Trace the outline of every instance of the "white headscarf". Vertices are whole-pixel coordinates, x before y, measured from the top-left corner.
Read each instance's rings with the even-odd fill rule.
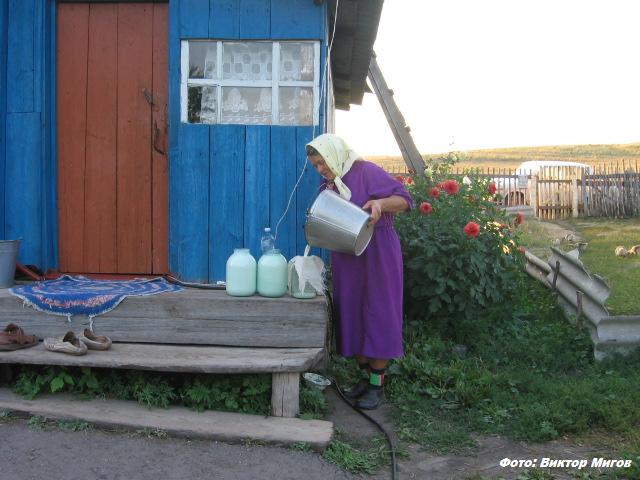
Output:
[[[335,177],[333,181],[338,189],[339,195],[349,201],[351,197],[351,192],[341,179],[350,169],[354,161],[361,158],[341,137],[333,134],[324,134],[317,137],[307,144],[315,149],[320,154]]]

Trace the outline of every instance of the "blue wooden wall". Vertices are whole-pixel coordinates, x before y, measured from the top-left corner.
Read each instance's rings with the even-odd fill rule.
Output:
[[[314,127],[283,127],[228,125],[189,125],[180,123],[180,39],[196,38],[237,39],[314,39],[322,41],[321,66],[325,61],[326,5],[316,6],[312,0],[169,0],[169,113],[170,117],[169,188],[170,270],[185,280],[209,282],[224,279],[226,260],[235,247],[249,247],[258,258],[260,233],[265,226],[275,227],[286,206],[291,191],[305,164],[304,146],[314,135]],[[0,239],[22,238],[19,261],[46,269],[57,267],[57,208],[55,82],[55,18],[56,0],[0,0]],[[305,213],[314,198],[320,179],[313,169],[308,167],[278,232],[277,245],[288,259],[303,252],[305,244],[303,229]],[[315,127],[315,135],[324,132],[324,103],[321,107],[320,125]]]
[[[247,247],[258,259],[260,238],[264,227],[269,226],[275,231],[276,224],[284,211],[291,192],[305,164],[304,146],[314,135],[313,127],[221,125],[193,125],[180,123],[180,41],[184,39],[321,39],[324,53],[326,28],[326,6],[316,6],[312,0],[172,0],[170,4],[169,53],[170,77],[169,85],[170,145],[170,217],[169,221],[170,239],[169,269],[188,281],[211,282],[224,279],[226,261],[234,248]],[[315,196],[320,179],[312,168],[308,167],[293,199],[288,213],[278,229],[277,246],[288,259],[302,253],[306,244],[303,229],[306,211]],[[321,112],[320,125],[315,128],[315,135],[324,132],[324,114]]]
[[[7,239],[22,238],[19,261],[26,264],[33,264],[46,269],[56,265],[55,242],[55,172],[51,153],[52,127],[52,91],[51,72],[53,27],[52,14],[56,3],[51,0],[2,0],[0,4],[0,183],[2,190],[0,197],[0,238]]]

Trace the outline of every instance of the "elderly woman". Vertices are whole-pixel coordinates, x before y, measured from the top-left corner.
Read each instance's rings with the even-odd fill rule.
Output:
[[[413,206],[412,199],[402,184],[376,165],[360,158],[339,136],[324,133],[305,146],[309,160],[324,179],[324,187],[336,190],[342,197],[371,212],[371,223],[375,224],[373,236],[368,246],[361,256],[332,252],[332,273],[335,305],[339,315],[338,328],[338,352],[345,357],[355,356],[364,375],[363,379],[344,393],[360,409],[375,409],[381,404],[383,397],[384,373],[389,360],[403,356],[402,326],[403,322],[403,265],[399,239],[394,227],[394,214],[405,211]]]

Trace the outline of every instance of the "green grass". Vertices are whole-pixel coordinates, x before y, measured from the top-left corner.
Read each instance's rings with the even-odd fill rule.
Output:
[[[327,448],[323,454],[324,458],[352,473],[361,474],[371,474],[390,463],[391,454],[386,438],[381,436],[370,438],[366,438],[362,439],[358,438],[348,437],[344,432],[338,431],[336,437]],[[407,457],[406,450],[401,446],[400,448],[396,447],[396,456]]]
[[[549,224],[540,221],[536,219],[527,219],[519,228],[519,243],[532,253],[543,260],[548,258],[551,252],[549,247],[553,246],[558,235],[554,235],[553,230],[549,229]]]
[[[468,453],[474,449],[474,433],[499,434],[521,441],[540,442],[569,437],[579,437],[597,431],[616,439],[609,447],[621,454],[638,455],[640,451],[638,428],[640,421],[640,353],[626,358],[614,358],[598,363],[594,361],[589,332],[577,328],[565,318],[552,292],[522,274],[519,293],[508,302],[495,308],[478,311],[473,321],[464,323],[454,320],[452,330],[441,329],[443,319],[409,320],[406,327],[405,356],[387,369],[387,397],[396,405],[396,431],[402,440],[421,444],[430,451],[441,453]],[[344,383],[355,376],[355,367],[348,369],[346,361],[334,362],[333,371]],[[467,346],[467,353],[461,353],[460,344]]]
[[[606,279],[612,290],[611,295],[607,302],[607,306],[611,313],[617,315],[640,315],[640,295],[638,289],[640,285],[640,255],[624,257],[617,257],[614,253],[617,246],[629,247],[640,244],[640,219],[613,220],[609,219],[583,219],[570,222],[583,236],[588,245],[581,258],[590,272],[598,274]]]

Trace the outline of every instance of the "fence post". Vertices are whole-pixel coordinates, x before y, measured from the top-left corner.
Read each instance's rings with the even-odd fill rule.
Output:
[[[572,217],[574,218],[578,217],[578,209],[579,199],[577,183],[577,178],[572,178],[571,180],[572,202]]]
[[[539,218],[538,203],[538,175],[531,175],[531,179],[529,191],[530,199],[530,206],[532,206],[534,210],[534,216]]]

